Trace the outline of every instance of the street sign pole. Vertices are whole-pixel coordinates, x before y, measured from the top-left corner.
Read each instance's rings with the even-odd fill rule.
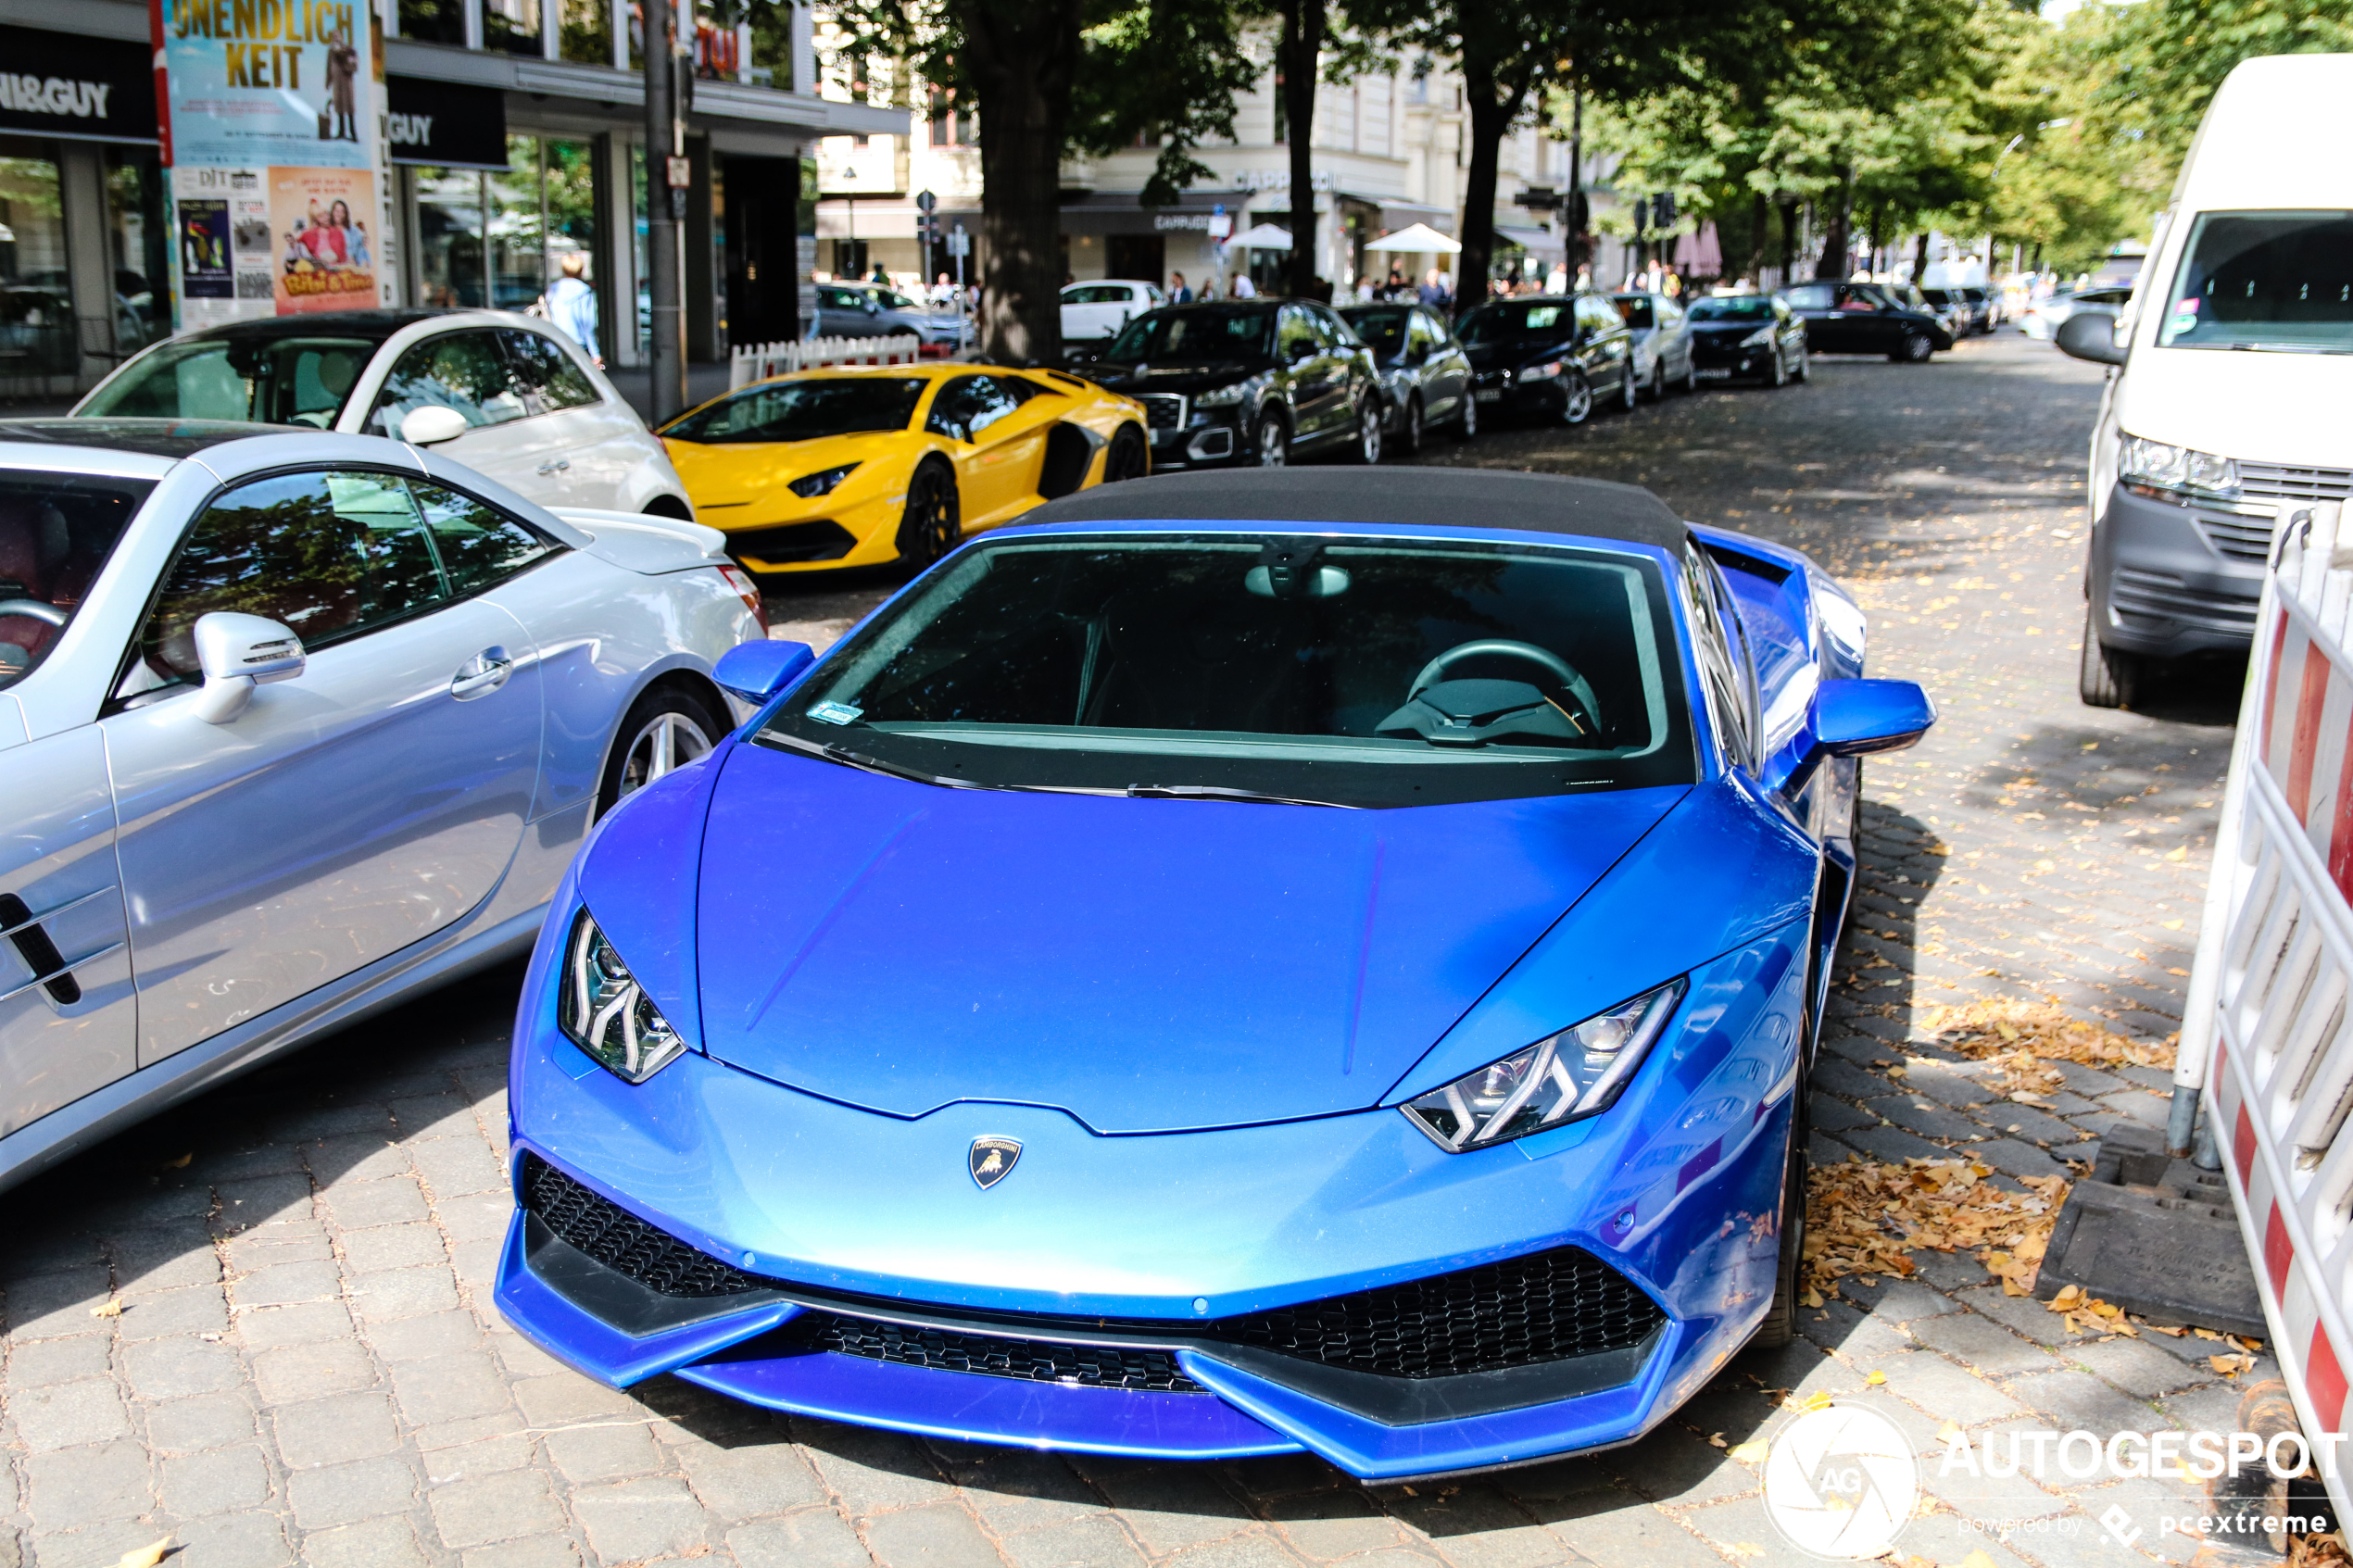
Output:
[[[961,355],[966,349],[968,339],[969,312],[966,291],[966,260],[970,248],[970,235],[959,221],[948,235],[948,246],[956,265],[957,304],[959,321],[958,351]]]
[[[643,53],[645,91],[651,358],[648,413],[657,423],[686,408],[677,207],[687,174],[678,106],[672,0],[646,0]]]

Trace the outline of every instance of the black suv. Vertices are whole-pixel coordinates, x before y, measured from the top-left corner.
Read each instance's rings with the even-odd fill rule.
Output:
[[[1610,298],[1595,291],[1571,295],[1516,296],[1489,301],[1466,314],[1457,323],[1457,334],[1466,348],[1475,372],[1474,395],[1484,412],[1524,415],[1573,425],[1584,422],[1601,398],[1630,410],[1638,398],[1631,332]]]
[[[1316,302],[1276,298],[1187,305],[1156,309],[1132,319],[1099,357],[1076,365],[1088,377],[1141,403],[1146,410],[1153,471],[1226,466],[1281,466],[1291,458],[1328,451],[1367,465],[1380,460],[1387,413],[1373,353],[1333,310]]]

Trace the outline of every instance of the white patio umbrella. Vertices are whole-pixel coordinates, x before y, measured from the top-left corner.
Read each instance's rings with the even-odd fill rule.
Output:
[[[1259,223],[1232,236],[1227,243],[1229,248],[1277,249],[1287,250],[1292,247],[1292,238],[1290,232],[1267,223]]]
[[[1460,243],[1419,221],[1407,228],[1367,242],[1365,247],[1367,251],[1381,251],[1412,254],[1458,254],[1462,248]]]

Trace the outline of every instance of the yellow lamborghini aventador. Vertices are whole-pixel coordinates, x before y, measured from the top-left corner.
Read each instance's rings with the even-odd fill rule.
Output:
[[[1143,476],[1150,466],[1143,408],[1136,402],[1058,371],[938,363],[911,366],[824,369],[786,375],[733,391],[678,418],[658,431],[693,500],[698,519],[729,533],[730,552],[754,571],[808,571],[904,559],[921,568],[949,552],[965,533],[1010,522],[1045,501],[1088,486]]]

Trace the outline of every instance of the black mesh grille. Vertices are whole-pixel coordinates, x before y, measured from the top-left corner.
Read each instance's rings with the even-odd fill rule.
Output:
[[[1527,1365],[1632,1347],[1647,1336],[1665,1318],[1659,1308],[1626,1277],[1579,1248],[1564,1248],[1507,1261],[1257,1314],[1221,1320],[1208,1327],[1214,1337],[1357,1371],[1401,1377],[1445,1376]]]
[[[1179,429],[1184,424],[1185,406],[1181,397],[1169,395],[1145,395],[1137,399],[1144,408],[1148,425],[1151,429],[1166,431]]]
[[[1065,1343],[987,1336],[812,1311],[794,1322],[795,1336],[812,1348],[901,1364],[1033,1381],[1120,1389],[1196,1393],[1203,1390],[1179,1370],[1173,1351]]]
[[[761,1283],[738,1270],[691,1247],[613,1204],[537,1158],[526,1154],[523,1182],[525,1209],[541,1219],[559,1237],[590,1257],[661,1294],[673,1297],[705,1298],[738,1294],[758,1288]]]

